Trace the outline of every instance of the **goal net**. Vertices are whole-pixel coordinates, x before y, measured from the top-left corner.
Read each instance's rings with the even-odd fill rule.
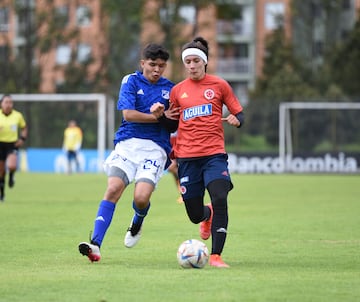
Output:
[[[324,159],[322,162],[314,158],[306,164],[309,166],[306,172],[316,172],[317,168],[324,165],[331,166],[328,172],[356,172],[357,166],[356,159],[347,161],[344,155],[345,151],[352,152],[350,148],[344,146],[353,146],[354,153],[359,153],[360,131],[360,103],[356,102],[285,102],[280,104],[279,109],[279,162],[282,166],[284,172],[294,172],[294,157],[299,154],[323,154]],[[337,154],[335,159],[333,154]],[[326,172],[326,168],[322,170]]]
[[[71,105],[77,104],[81,107],[84,104],[92,104],[91,110],[94,111],[94,123],[96,121],[96,129],[92,135],[96,136],[97,152],[96,166],[98,166],[92,170],[102,171],[102,163],[105,157],[106,145],[106,130],[113,127],[113,116],[108,117],[108,124],[106,121],[107,109],[106,111],[107,100],[104,94],[95,94],[11,94],[13,101],[19,103],[15,105],[15,109],[21,111],[25,116],[24,111],[29,115],[25,117],[29,126],[32,135],[36,132],[36,135],[45,135],[37,133],[40,132],[39,126],[35,127],[34,125],[39,123],[29,123],[29,118],[33,121],[40,118],[40,114],[42,119],[46,118],[55,121],[54,115],[65,114],[62,112],[56,112],[56,108],[65,107],[68,116],[63,116],[61,122],[64,123],[64,130],[68,120],[73,118],[76,114],[76,107]],[[46,130],[44,141],[50,141],[55,139],[60,142],[59,145],[61,149],[62,137],[52,137],[60,134],[54,133],[51,128]],[[35,113],[29,105],[32,103],[40,103],[47,103],[42,106],[40,106],[42,110],[35,111]],[[108,114],[112,115],[113,110],[108,110]],[[84,112],[89,111],[89,108],[83,108]],[[81,121],[78,120],[79,125],[81,128]],[[49,116],[43,116],[47,114]],[[43,128],[41,132],[43,134]],[[50,109],[52,110],[50,114]]]

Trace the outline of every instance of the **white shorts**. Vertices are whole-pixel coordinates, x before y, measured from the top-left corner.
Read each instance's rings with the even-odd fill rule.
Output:
[[[114,150],[110,154],[105,161],[104,165],[104,169],[108,176],[111,167],[117,167],[126,173],[130,184],[134,179],[136,183],[140,179],[146,179],[152,181],[155,186],[162,176],[167,159],[166,152],[158,145],[152,141],[145,139],[133,138],[117,143]]]

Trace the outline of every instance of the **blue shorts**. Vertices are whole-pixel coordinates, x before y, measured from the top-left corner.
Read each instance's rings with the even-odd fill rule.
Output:
[[[233,188],[228,167],[228,154],[217,154],[212,156],[204,157],[193,159],[178,159],[178,172],[180,183],[181,191],[184,200],[190,199],[196,197],[204,197],[205,190],[209,183],[215,180],[222,179],[229,181],[231,184],[231,189]]]
[[[67,153],[67,157],[69,161],[74,161],[72,160],[76,161],[77,159],[77,152],[72,150],[68,150]]]

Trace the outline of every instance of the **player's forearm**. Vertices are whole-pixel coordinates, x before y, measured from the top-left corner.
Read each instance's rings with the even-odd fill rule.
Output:
[[[26,140],[28,135],[28,131],[26,126],[25,128],[21,129],[20,134],[20,138],[23,138],[21,139]]]
[[[235,115],[238,120],[239,120],[240,124],[238,128],[239,128],[243,125],[245,121],[245,117],[243,112],[241,110],[241,112]]]
[[[171,133],[176,131],[177,130],[179,121],[177,120],[167,118],[164,113],[164,115],[163,115],[157,119],[161,126],[168,130]]]
[[[129,122],[148,123],[154,123],[158,122],[156,118],[153,114],[149,113],[150,114],[145,113],[135,110],[123,110],[123,116],[125,120]]]

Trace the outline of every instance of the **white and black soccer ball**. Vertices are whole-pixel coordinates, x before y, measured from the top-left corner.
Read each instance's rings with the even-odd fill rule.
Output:
[[[186,268],[203,268],[207,264],[209,257],[209,252],[207,246],[203,242],[196,239],[190,239],[181,243],[178,249],[177,254],[177,260],[181,267]]]

